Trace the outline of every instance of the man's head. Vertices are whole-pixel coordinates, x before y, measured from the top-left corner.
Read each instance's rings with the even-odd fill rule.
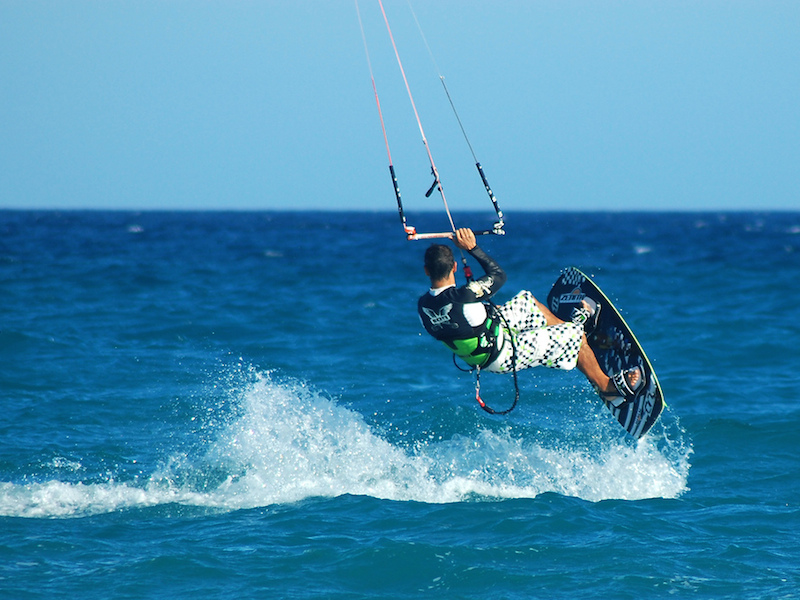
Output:
[[[425,251],[424,261],[425,271],[432,281],[440,281],[448,277],[455,267],[455,261],[452,251],[449,246],[437,244],[433,244]]]

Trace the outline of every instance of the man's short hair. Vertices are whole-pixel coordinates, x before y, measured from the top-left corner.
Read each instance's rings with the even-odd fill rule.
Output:
[[[452,270],[455,263],[454,257],[452,251],[449,246],[438,244],[433,244],[425,251],[424,261],[424,265],[431,279],[435,281],[445,279]]]

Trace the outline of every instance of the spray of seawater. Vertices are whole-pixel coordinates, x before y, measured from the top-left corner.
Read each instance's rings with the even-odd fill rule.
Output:
[[[54,481],[24,484],[0,483],[0,515],[45,518],[78,516],[163,505],[183,505],[223,511],[291,503],[314,497],[334,497],[346,494],[369,496],[386,500],[441,503],[533,497],[549,492],[595,501],[614,499],[676,498],[686,491],[691,450],[681,430],[667,432],[664,427],[634,445],[614,438],[590,448],[568,447],[562,442],[530,438],[509,427],[499,431],[483,428],[435,441],[428,440],[405,447],[390,443],[370,426],[361,415],[297,381],[278,381],[269,373],[250,371],[245,385],[228,383],[228,410],[213,420],[197,448],[173,453],[145,481],[88,483]]]

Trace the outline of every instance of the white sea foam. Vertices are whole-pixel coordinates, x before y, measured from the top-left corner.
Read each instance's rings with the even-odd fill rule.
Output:
[[[656,438],[646,439],[633,446],[611,440],[598,451],[552,447],[511,435],[510,431],[496,432],[484,429],[437,442],[423,443],[412,449],[392,445],[370,428],[361,415],[296,382],[279,383],[267,375],[257,375],[240,395],[238,409],[196,455],[174,454],[144,484],[115,482],[82,484],[57,481],[23,484],[0,483],[0,516],[68,517],[171,504],[231,510],[295,502],[309,497],[333,497],[345,494],[364,495],[388,500],[445,503],[467,501],[474,498],[532,498],[548,491],[592,501],[611,499],[675,498],[687,490],[690,449],[667,452]]]

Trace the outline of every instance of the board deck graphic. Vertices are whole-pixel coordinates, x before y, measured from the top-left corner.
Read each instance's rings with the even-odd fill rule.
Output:
[[[587,329],[587,341],[595,354],[601,367],[609,376],[620,371],[640,366],[645,375],[646,383],[636,394],[634,398],[618,407],[605,403],[614,416],[630,435],[637,439],[646,434],[658,419],[665,405],[661,388],[653,368],[635,336],[611,301],[589,277],[576,268],[570,267],[563,272],[553,286],[547,297],[547,305],[554,314],[564,321],[570,321],[573,309],[582,305],[582,300],[587,297],[600,304],[600,312],[595,326]]]

